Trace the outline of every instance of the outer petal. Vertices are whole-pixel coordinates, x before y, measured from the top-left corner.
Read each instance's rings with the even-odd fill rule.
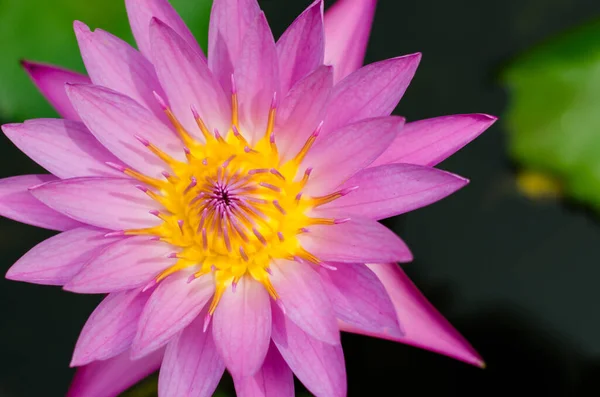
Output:
[[[7,124],[2,126],[3,132],[17,147],[43,167],[61,179],[84,176],[121,176],[121,173],[108,166],[105,162],[121,163],[118,159],[109,152],[93,137],[83,123],[75,121],[59,119],[38,119],[27,121],[21,124]]]
[[[301,79],[323,64],[324,50],[323,5],[323,0],[317,0],[311,5],[297,18],[283,34],[277,42],[277,52],[278,52],[281,89],[283,95]]]
[[[74,28],[84,64],[93,84],[102,86],[112,89],[128,96],[151,110],[160,118],[165,118],[164,112],[153,94],[153,90],[162,95],[162,90],[153,67],[149,61],[126,42],[111,34],[100,29],[93,32],[83,22],[75,21]]]
[[[152,39],[153,61],[162,84],[166,91],[172,109],[177,118],[188,131],[198,137],[202,136],[191,110],[192,105],[198,112],[211,132],[216,128],[224,133],[228,132],[231,122],[231,111],[228,99],[225,95],[219,83],[213,77],[203,57],[199,54],[169,27],[157,19],[153,19],[150,25],[150,35]]]
[[[66,397],[99,397],[116,396],[155,371],[159,368],[165,351],[161,349],[142,359],[131,361],[129,351],[107,360],[94,362],[78,369]]]
[[[214,289],[214,282],[211,276],[204,276],[190,283],[187,282],[188,274],[181,271],[160,282],[150,298],[141,316],[136,336],[133,343],[132,352],[132,358],[139,358],[165,345],[174,336],[194,320],[199,314],[213,293]]]
[[[62,231],[68,230],[82,226],[82,224],[58,212],[39,201],[30,193],[29,188],[48,182],[59,180],[51,175],[24,175],[0,179],[0,215],[16,221],[43,228]]]
[[[149,292],[142,293],[139,289],[109,294],[98,306],[91,315],[82,330],[76,345],[70,366],[80,366],[88,364],[93,361],[109,359],[122,353],[129,349],[136,333],[138,320],[146,302],[150,296]]]
[[[269,350],[262,367],[255,375],[243,378],[234,379],[236,394],[239,397],[294,397],[294,386],[293,373],[281,356],[275,345],[271,343]]]
[[[143,228],[157,225],[160,221],[149,213],[150,210],[158,209],[157,204],[144,193],[135,188],[137,182],[131,179],[91,177],[92,178],[76,178],[65,180],[60,180],[47,183],[31,190],[33,196],[53,209],[72,218],[88,224],[107,229],[118,230]]]
[[[84,84],[88,84],[92,82],[88,77],[79,73],[51,65],[23,61],[22,65],[25,69],[36,86],[44,96],[63,118],[74,120],[79,120],[79,116],[71,104],[65,92],[65,83]]]
[[[282,101],[277,113],[275,128],[276,139],[283,161],[293,158],[301,149],[310,136],[317,128],[325,114],[325,106],[333,85],[333,72],[330,66],[321,66],[315,71],[299,81],[288,93]]]
[[[197,52],[203,56],[202,51],[195,38],[179,15],[172,7],[167,0],[125,0],[128,16],[133,34],[140,50],[148,59],[152,59],[152,54],[151,41],[149,31],[149,26],[150,22],[153,17],[159,19],[169,26],[180,36]]]
[[[495,122],[498,118],[483,114],[467,114],[461,115],[445,116],[408,123],[387,150],[374,162],[372,166],[391,163],[406,163],[430,166],[434,166],[459,150],[478,136]]]
[[[159,241],[152,240],[147,236],[133,236],[121,240],[113,245],[91,260],[64,288],[69,291],[80,293],[107,293],[144,287],[158,274],[175,263],[176,259],[168,258],[168,254],[173,252],[173,247],[169,244]]]
[[[373,21],[377,0],[339,0],[327,10],[325,17],[325,33],[326,37],[325,56],[326,63],[334,66],[336,81],[339,81],[362,66]]]
[[[249,138],[250,142],[255,142],[265,134],[270,109],[273,104],[274,95],[279,92],[279,74],[277,53],[274,40],[265,16],[262,11],[249,28],[244,40],[239,59],[235,66],[235,79],[238,91],[240,123],[241,131]]]
[[[298,327],[282,313],[278,308],[273,305],[273,328],[272,335],[273,341],[287,364],[298,378],[310,392],[317,396],[338,397],[345,397],[347,390],[346,377],[343,353],[341,345],[331,345],[312,338]]]
[[[208,58],[209,66],[215,76],[227,93],[231,90],[231,76],[234,71],[234,67],[240,55],[242,47],[242,42],[249,27],[260,13],[260,8],[256,0],[214,0],[210,18]]]
[[[216,346],[218,351],[229,371],[234,376],[243,377],[250,376],[256,373],[262,365],[268,350],[272,325],[269,294],[262,284],[248,277],[244,277],[239,281],[235,293],[231,287],[225,291],[214,314],[212,327]]]
[[[393,140],[404,124],[404,119],[400,117],[390,116],[357,122],[326,135],[318,138],[314,146],[307,154],[302,164],[307,167],[314,168],[304,191],[305,194],[317,195],[330,193],[337,187],[358,171],[366,167],[384,151]]]
[[[347,222],[335,225],[317,225],[310,227],[309,233],[298,235],[304,248],[319,258],[324,261],[355,263],[386,262],[408,262],[412,260],[412,255],[405,243],[389,229],[373,220],[354,217]],[[382,260],[379,258],[387,258]]]
[[[402,322],[406,335],[401,338],[395,338],[385,334],[372,332],[345,324],[340,325],[342,330],[397,341],[443,354],[476,366],[484,366],[482,359],[469,344],[427,300],[406,275],[400,267],[395,264],[368,264],[385,286],[394,304],[398,317]]]
[[[99,141],[110,151],[124,162],[135,169],[152,177],[159,177],[161,172],[165,169],[166,164],[149,151],[136,137],[137,136],[152,143],[168,154],[179,159],[184,159],[183,148],[182,144],[178,137],[151,112],[130,98],[121,94],[103,87],[88,85],[68,85],[66,89],[70,99],[85,124]]]
[[[86,226],[82,226],[56,235],[36,245],[23,256],[8,270],[6,277],[11,280],[22,281],[39,284],[52,285],[63,285],[71,280],[89,260],[95,257],[107,247],[114,243],[118,239],[104,237],[107,231]]]
[[[421,57],[419,53],[390,59],[368,65],[356,71],[337,84],[332,93],[327,115],[323,129],[323,133],[327,133],[350,123],[363,119],[390,115],[402,97],[415,73]]]
[[[377,220],[401,214],[429,205],[450,195],[467,184],[468,180],[450,173],[432,168],[409,164],[391,164],[362,170],[343,184],[341,189],[348,189],[358,186],[359,188],[340,198],[321,207],[322,210],[338,210],[343,213]]]
[[[159,377],[159,395],[171,397],[208,397],[212,396],[225,370],[225,366],[215,347],[211,330],[203,331],[203,316],[199,316],[168,344]]]
[[[275,289],[279,295],[287,317],[305,332],[319,340],[331,344],[339,344],[340,338],[334,312],[329,299],[320,280],[319,274],[305,264],[288,261],[280,261],[271,266],[272,270],[271,280]]]
[[[337,318],[345,322],[365,330],[387,334],[394,337],[400,337],[404,334],[399,325],[394,306],[384,286],[374,273],[363,264],[353,264],[347,263],[338,265],[336,270],[320,269],[323,284],[333,306]]]

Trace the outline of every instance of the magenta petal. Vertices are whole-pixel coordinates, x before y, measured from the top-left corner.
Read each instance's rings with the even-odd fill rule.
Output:
[[[274,40],[265,15],[261,12],[249,28],[244,40],[239,59],[235,66],[235,79],[239,101],[240,131],[253,143],[264,136],[267,126],[269,111],[273,103],[274,95],[279,92],[278,63],[277,53]]]
[[[211,329],[203,330],[203,317],[199,316],[167,345],[159,376],[158,392],[160,396],[177,397],[208,397],[212,396],[225,370],[225,366],[215,347]]]
[[[331,301],[337,318],[345,322],[365,330],[387,334],[394,337],[400,337],[404,335],[400,327],[394,306],[384,286],[374,273],[365,264],[356,264],[346,263],[335,266],[336,270],[321,268],[320,272],[325,289]]]
[[[105,162],[120,163],[118,159],[104,148],[91,134],[82,122],[60,119],[37,119],[26,121],[21,124],[7,124],[2,126],[2,130],[5,134],[17,147],[43,167],[61,179],[83,176],[122,176],[123,174],[108,166]]]
[[[160,282],[158,286],[152,294],[141,316],[137,335],[134,340],[132,350],[132,358],[139,358],[163,346],[180,331],[193,321],[199,314],[214,292],[214,282],[212,277],[206,275],[188,284],[189,274],[181,271]]]
[[[169,254],[173,252],[173,247],[169,244],[159,241],[152,240],[147,236],[135,236],[125,238],[111,246],[95,257],[88,263],[81,270],[63,289],[79,293],[110,293],[140,287],[144,287],[163,270],[175,264],[176,259],[167,258]]]
[[[323,5],[323,0],[316,0],[313,4],[308,7],[290,26],[283,34],[277,42],[277,47],[279,62],[279,66],[281,85],[281,93],[285,95],[297,82],[323,64],[324,50]]]
[[[62,214],[49,207],[34,197],[29,190],[30,188],[47,182],[58,181],[57,178],[51,175],[24,175],[0,179],[0,215],[13,220],[35,226],[48,229],[61,231],[68,230],[82,226],[81,223]]]
[[[325,106],[333,85],[333,72],[330,66],[322,66],[296,83],[283,99],[277,111],[275,126],[276,142],[283,162],[292,158],[299,152],[310,136],[317,128],[325,114]]]
[[[411,252],[403,241],[389,229],[373,220],[356,217],[352,217],[349,221],[335,225],[316,225],[311,227],[307,233],[298,236],[304,248],[323,261],[355,263],[390,262],[410,262],[413,258]],[[386,260],[379,259],[386,258]]]
[[[99,254],[104,249],[115,242],[117,238],[105,238],[106,230],[84,226],[67,231],[46,239],[31,249],[16,262],[8,271],[6,275],[7,279],[47,285],[63,285],[71,280],[89,260]]]
[[[109,294],[97,307],[91,315],[84,326],[78,339],[70,366],[80,366],[88,364],[93,361],[109,359],[122,353],[129,349],[137,330],[137,326],[140,315],[150,295],[150,292],[143,293],[138,289]]]
[[[83,367],[78,368],[70,387],[66,397],[98,397],[117,396],[122,392],[126,390],[158,369],[163,358],[164,350],[161,349],[148,356],[138,360],[131,360],[129,351],[107,360],[101,361],[95,361]]]
[[[185,23],[171,5],[168,0],[125,0],[125,3],[132,31],[139,49],[148,59],[152,59],[152,46],[150,37],[149,28],[150,22],[152,18],[156,18],[162,21],[174,30],[180,36],[197,52],[203,56],[202,50],[191,32]]]
[[[109,88],[128,96],[152,111],[157,116],[166,120],[163,110],[152,93],[156,92],[162,96],[162,89],[159,83],[153,66],[146,58],[124,41],[105,31],[98,29],[93,32],[82,22],[75,21],[74,27],[82,58],[93,84]]]
[[[132,99],[119,93],[103,87],[90,85],[68,85],[66,88],[68,95],[83,121],[95,137],[110,151],[124,162],[138,171],[152,177],[161,177],[161,173],[166,167],[165,163],[144,146],[137,137],[142,137],[176,159],[185,159],[182,143],[178,137],[150,111]]]
[[[271,343],[268,353],[260,370],[255,375],[242,378],[234,378],[235,389],[238,397],[294,397],[294,383],[293,374],[286,362],[282,358],[275,345]]]
[[[73,120],[80,120],[79,116],[73,107],[65,92],[65,83],[87,84],[91,83],[89,77],[73,71],[50,65],[23,61],[22,65],[25,69],[34,83],[43,95],[63,118]]]
[[[337,0],[327,11],[325,15],[325,36],[326,40],[325,53],[325,62],[335,68],[335,81],[339,81],[362,66],[373,21],[377,0]]]
[[[271,317],[270,298],[268,293],[262,284],[249,277],[243,277],[239,282],[234,293],[233,288],[227,288],[222,297],[215,311],[212,326],[215,344],[227,368],[232,375],[238,377],[244,377],[253,375],[259,370],[265,358],[269,346],[272,322]]]
[[[210,18],[208,50],[208,62],[211,70],[226,92],[231,92],[231,77],[234,71],[234,65],[236,64],[242,49],[242,42],[250,25],[254,22],[256,17],[260,14],[261,10],[256,0],[214,0]]]
[[[295,262],[281,260],[271,266],[272,275],[271,280],[285,310],[286,316],[305,332],[314,338],[329,344],[339,344],[340,338],[333,308],[321,282],[319,274],[308,265]]]
[[[273,304],[273,325],[272,338],[281,355],[296,376],[310,392],[317,396],[338,397],[345,397],[347,390],[345,366],[342,348],[339,344],[334,345],[325,343],[312,338],[285,316],[277,307]]]
[[[321,207],[320,210],[338,210],[350,216],[354,215],[372,219],[381,219],[405,213],[431,204],[448,196],[466,185],[468,180],[450,173],[432,168],[409,164],[392,164],[364,169],[345,182],[340,188],[342,190],[357,187],[359,188],[342,197]]]
[[[229,101],[220,85],[212,75],[204,59],[175,32],[161,21],[153,18],[150,28],[150,35],[152,39],[153,61],[162,84],[165,89],[172,110],[180,123],[194,136],[201,137],[201,132],[193,115],[191,107],[195,108],[210,131],[214,131],[215,128],[224,134],[228,132],[231,121],[231,112]]]
[[[328,112],[323,129],[323,134],[332,131],[350,123],[367,118],[387,116],[394,110],[407,88],[415,73],[421,57],[419,53],[390,59],[368,65],[356,71],[337,84],[334,88],[328,108]]]
[[[404,118],[393,116],[364,120],[347,126],[326,135],[318,137],[313,147],[306,156],[302,165],[314,169],[303,192],[312,195],[321,195],[329,193],[358,171],[366,167],[384,151],[393,140],[404,124]]]
[[[384,285],[393,302],[398,316],[404,328],[405,336],[400,338],[396,338],[389,335],[365,330],[345,324],[341,326],[342,331],[352,332],[397,341],[443,354],[476,366],[484,366],[482,359],[472,347],[427,300],[406,275],[402,269],[395,264],[369,264],[368,267],[372,269]]]
[[[408,123],[387,150],[374,162],[372,166],[391,163],[404,163],[433,166],[444,160],[459,150],[478,136],[495,122],[498,118],[483,114],[466,114],[462,115],[445,116]]]
[[[30,190],[33,196],[53,209],[72,218],[88,224],[107,229],[118,230],[143,228],[155,226],[160,223],[159,219],[149,213],[149,211],[159,209],[158,204],[143,192],[136,188],[137,181],[132,179],[91,177],[89,178],[75,178],[50,182]]]

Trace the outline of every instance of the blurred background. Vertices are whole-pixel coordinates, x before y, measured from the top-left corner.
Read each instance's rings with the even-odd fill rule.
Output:
[[[471,178],[471,185],[442,202],[385,222],[407,241],[417,258],[404,268],[428,298],[483,355],[488,367],[483,370],[435,354],[391,342],[344,334],[350,396],[416,396],[433,394],[472,396],[506,395],[597,396],[600,392],[600,287],[600,226],[598,215],[600,199],[600,1],[594,0],[380,0],[367,56],[367,63],[412,52],[423,52],[421,67],[396,112],[410,121],[449,114],[482,112],[500,116],[500,121],[470,145],[442,164],[441,168]],[[67,366],[79,331],[101,296],[72,295],[58,288],[10,282],[0,280],[0,397],[64,396],[74,371]],[[70,25],[74,18],[110,31],[132,42],[122,0],[0,0],[0,123],[55,115],[19,67],[19,59],[49,62],[84,71]],[[29,249],[52,233],[0,218],[1,273]],[[307,0],[259,0],[277,36],[311,1]],[[0,140],[1,177],[43,171],[1,135]],[[201,42],[205,41],[207,0],[172,0]],[[125,394],[130,397],[156,396],[156,377],[152,377]],[[225,378],[217,396],[234,396],[231,381]]]

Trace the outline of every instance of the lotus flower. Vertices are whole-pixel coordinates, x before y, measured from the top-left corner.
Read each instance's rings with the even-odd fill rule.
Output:
[[[62,232],[31,249],[7,273],[9,279],[63,287],[77,293],[108,294],[87,321],[76,345],[71,365],[79,368],[69,396],[114,396],[160,367],[159,396],[211,396],[225,370],[231,373],[239,396],[294,396],[293,374],[316,396],[346,396],[346,381],[340,329],[424,347],[479,366],[482,361],[464,339],[435,311],[395,263],[411,261],[412,254],[400,238],[376,221],[437,202],[467,184],[466,179],[432,168],[490,126],[495,119],[485,115],[462,115],[405,123],[403,118],[390,115],[404,93],[419,63],[420,53],[361,66],[375,8],[375,0],[340,0],[323,16],[323,1],[317,0],[275,41],[256,0],[215,0],[212,8],[207,59],[182,20],[165,0],[126,0],[126,7],[139,51],[107,32],[74,22],[75,32],[89,77],[49,65],[24,63],[27,72],[64,119],[40,119],[2,126],[4,133],[20,149],[52,174],[11,177],[0,181],[0,213],[10,219]]]

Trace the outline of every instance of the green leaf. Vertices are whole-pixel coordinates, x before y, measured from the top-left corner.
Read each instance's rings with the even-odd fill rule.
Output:
[[[585,203],[600,211],[600,44],[600,20],[577,28],[549,41],[525,54],[510,65],[504,73],[503,79],[509,91],[509,104],[504,120],[509,136],[509,154],[521,168],[543,173],[560,181],[564,194],[568,197]]]
[[[84,68],[79,53],[72,27],[73,20],[81,20],[93,28],[102,28],[126,40],[130,43],[134,43],[128,24],[124,2],[112,0],[28,0],[24,1],[0,0],[0,37],[2,37],[0,64],[0,120],[20,121],[27,118],[48,117],[57,117],[55,113],[42,97],[19,65],[19,61],[23,59],[59,65],[83,72]],[[204,49],[206,49],[209,16],[212,0],[171,0],[171,4],[178,10]]]

